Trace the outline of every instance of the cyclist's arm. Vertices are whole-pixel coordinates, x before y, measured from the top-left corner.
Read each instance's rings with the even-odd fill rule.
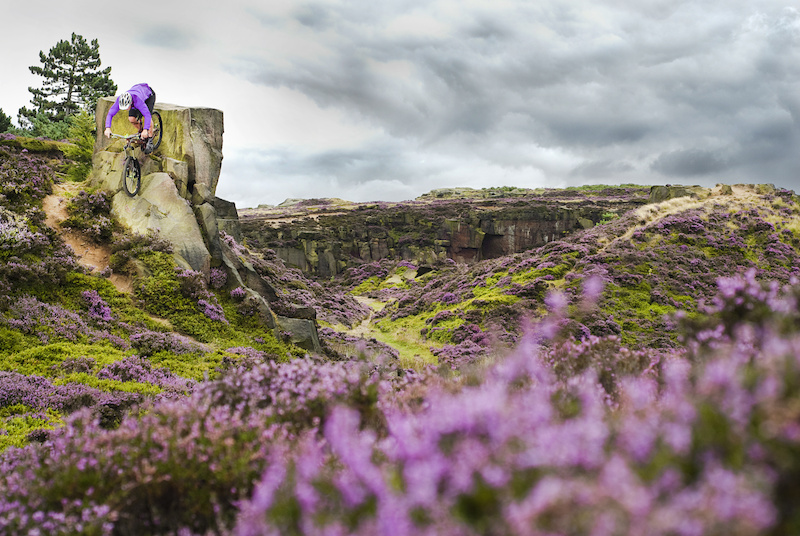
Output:
[[[112,106],[109,110],[105,122],[105,127],[110,129],[113,117],[119,112],[119,99],[117,98]]]

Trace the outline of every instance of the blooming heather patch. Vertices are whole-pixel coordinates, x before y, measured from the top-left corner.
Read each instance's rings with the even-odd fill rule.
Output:
[[[42,199],[51,192],[55,174],[49,159],[10,147],[0,146],[0,310],[6,306],[10,297],[44,287],[56,286],[63,282],[66,273],[78,269],[76,261],[71,251],[44,223],[44,214],[41,209]]]
[[[209,284],[210,287],[216,290],[222,289],[226,285],[227,281],[227,272],[223,269],[215,268],[210,269]]]
[[[148,330],[140,330],[130,336],[130,342],[133,348],[137,350],[140,355],[145,356],[150,356],[158,352],[166,352],[178,355],[186,354],[200,351],[202,348],[197,343],[186,337],[172,332],[159,332]]]
[[[773,384],[775,367],[800,372],[796,356],[762,347],[753,368],[751,342],[745,338],[730,343],[745,354],[732,360],[727,350],[694,367],[678,354],[663,358],[657,377],[629,375],[619,381],[619,404],[611,404],[593,369],[559,379],[538,347],[524,344],[516,353],[490,368],[480,384],[455,392],[430,388],[421,412],[386,410],[388,435],[383,438],[360,428],[358,414],[343,406],[335,410],[324,428],[325,442],[305,441],[288,463],[266,471],[250,502],[243,505],[236,534],[258,534],[280,529],[275,520],[288,513],[289,505],[300,510],[291,519],[307,532],[325,531],[366,534],[390,531],[395,534],[461,533],[540,534],[562,533],[645,534],[707,533],[719,530],[758,535],[796,521],[795,513],[772,502],[779,482],[771,467],[785,447],[770,447],[779,428],[791,434],[787,419],[765,435],[757,424],[786,402],[787,391]],[[602,366],[610,350],[595,341],[579,350],[585,356],[599,350],[596,365]],[[739,448],[760,454],[742,459]],[[310,493],[323,488],[334,492]]]
[[[81,190],[70,202],[67,207],[68,218],[62,222],[61,226],[82,231],[87,236],[96,242],[108,241],[112,236],[114,229],[114,224],[110,214],[111,208],[111,200],[109,194],[103,191],[91,193]]]
[[[130,356],[119,361],[115,361],[98,371],[97,377],[101,379],[108,379],[123,382],[147,383],[158,386],[171,396],[183,395],[191,391],[195,384],[194,381],[179,377],[164,368],[153,367],[147,359],[139,356]]]
[[[305,359],[287,363],[265,363],[198,386],[188,400],[158,403],[148,411],[126,418],[116,430],[101,430],[88,413],[77,413],[63,429],[51,432],[45,445],[8,450],[0,456],[0,527],[22,533],[46,521],[69,533],[80,522],[85,530],[116,532],[259,534],[488,534],[790,534],[800,521],[793,504],[775,498],[798,494],[797,407],[800,396],[800,333],[786,321],[796,316],[797,286],[764,286],[751,279],[720,280],[720,300],[707,308],[705,324],[690,332],[685,349],[670,353],[627,350],[617,338],[563,342],[560,318],[549,317],[531,329],[513,353],[455,383],[434,374],[401,375],[397,369],[360,362],[327,363]],[[600,376],[610,366],[615,369],[612,385]],[[723,319],[733,327],[728,336],[716,328]],[[745,302],[752,316],[731,314]],[[131,374],[142,363],[132,359],[127,369]]]
[[[55,174],[52,168],[46,160],[30,154],[26,151],[18,151],[10,147],[0,146],[0,205],[20,213],[40,201],[51,192]]]
[[[112,392],[101,391],[97,389],[80,383],[70,382],[64,383],[52,382],[45,378],[33,375],[28,376],[14,372],[0,371],[0,409],[19,404],[34,410],[42,410],[51,409],[66,414],[74,412],[82,408],[119,407],[126,407],[141,400],[141,396],[131,393],[118,391]]]
[[[119,337],[107,331],[93,328],[78,313],[64,308],[59,305],[43,302],[34,297],[25,295],[18,298],[10,305],[5,313],[0,312],[0,324],[38,337],[43,344],[55,340],[64,340],[76,342],[105,340],[123,349],[129,346],[127,342]],[[104,301],[90,291],[84,297],[89,303],[89,316],[96,323],[101,325],[108,324],[111,314],[109,309],[103,307]]]
[[[81,294],[89,310],[88,312],[91,319],[98,324],[103,325],[108,325],[114,318],[111,308],[109,306],[102,298],[96,290],[86,290]]]

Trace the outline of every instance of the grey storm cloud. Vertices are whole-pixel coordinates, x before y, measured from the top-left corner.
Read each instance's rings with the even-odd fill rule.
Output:
[[[696,149],[686,149],[663,154],[659,156],[652,165],[653,169],[667,176],[682,177],[692,177],[706,175],[723,170],[729,166],[725,159],[711,151]]]
[[[380,177],[391,180],[399,179],[409,172],[400,151],[386,147],[367,147],[360,150],[332,150],[304,153],[288,150],[273,150],[261,156],[264,158],[262,168],[268,170],[272,176],[312,176],[316,175],[340,177],[341,184],[358,184]]]
[[[303,50],[241,56],[228,69],[256,83],[298,91],[323,108],[333,108],[402,142],[374,151],[374,144],[357,153],[330,153],[283,163],[286,170],[294,164],[305,173],[313,166],[361,180],[377,175],[396,177],[406,172],[408,181],[419,180],[429,169],[408,164],[418,154],[444,154],[455,163],[461,153],[508,169],[530,166],[567,181],[600,179],[649,183],[662,179],[773,182],[792,188],[797,180],[800,102],[800,11],[777,2],[671,2],[659,1],[551,2],[501,2],[493,9],[465,8],[442,17],[439,31],[392,30],[391,23],[403,15],[415,15],[419,2],[308,4],[293,11],[291,21],[306,38],[325,49],[322,55],[303,54]]]

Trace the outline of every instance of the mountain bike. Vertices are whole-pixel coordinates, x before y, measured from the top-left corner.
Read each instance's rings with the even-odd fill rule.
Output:
[[[110,137],[125,140],[124,150],[125,154],[125,161],[122,174],[122,178],[123,186],[127,194],[132,197],[139,193],[141,186],[141,169],[139,158],[135,156],[135,149],[138,147],[146,146],[147,140],[141,138],[140,133],[129,135],[121,135],[112,133]],[[153,111],[151,115],[151,127],[152,147],[150,151],[146,152],[142,149],[145,154],[151,154],[160,146],[163,134],[163,126],[162,119],[159,112]]]

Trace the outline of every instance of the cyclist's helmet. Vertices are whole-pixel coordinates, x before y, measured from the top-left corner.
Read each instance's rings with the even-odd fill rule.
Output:
[[[119,100],[119,109],[126,110],[130,108],[132,104],[132,98],[129,92],[125,92],[120,95]]]

